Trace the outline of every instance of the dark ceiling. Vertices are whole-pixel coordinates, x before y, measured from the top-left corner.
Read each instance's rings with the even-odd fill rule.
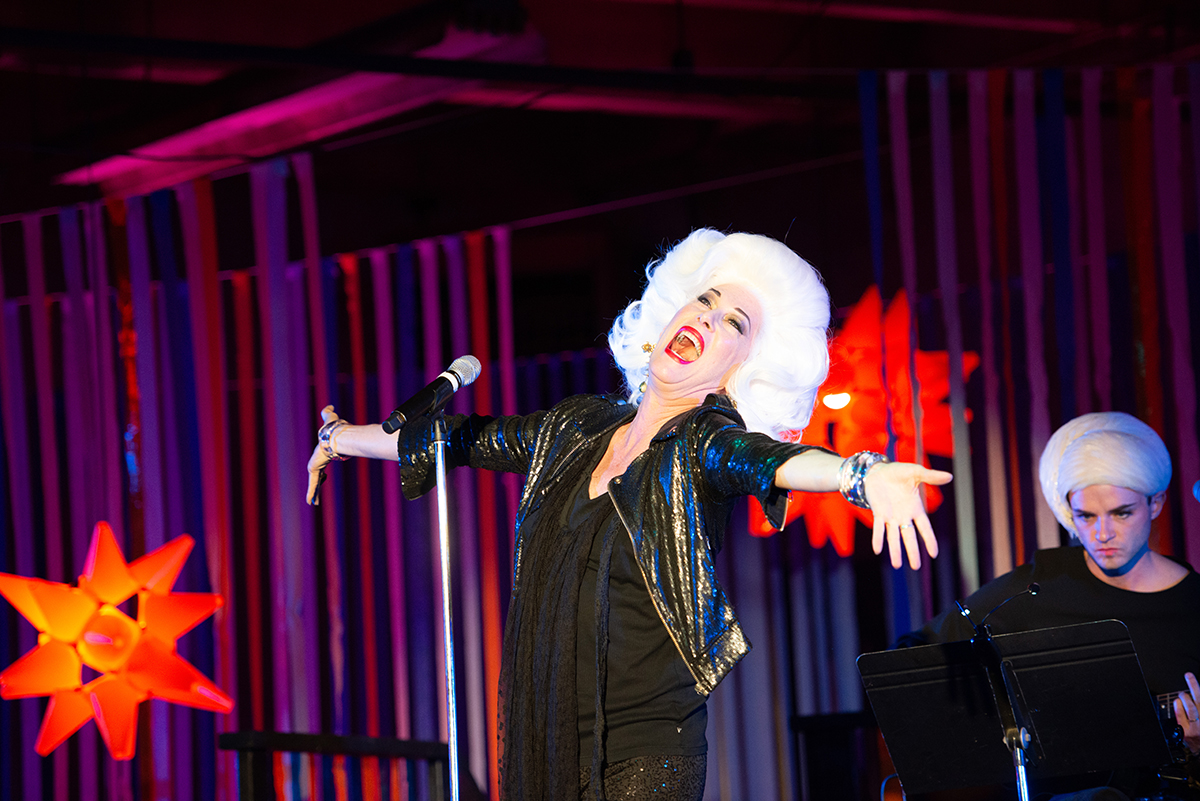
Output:
[[[1049,0],[810,2],[803,0],[361,0],[333,4],[302,0],[207,0],[203,2],[13,0],[0,5],[0,215],[151,189],[218,169],[218,201],[235,210],[241,198],[239,165],[280,152],[311,150],[315,164],[324,252],[357,249],[607,203],[622,207],[552,225],[517,224],[518,349],[528,352],[587,346],[626,297],[637,291],[637,266],[698,224],[757,231],[787,239],[824,271],[836,304],[853,302],[869,278],[862,186],[856,72],[862,68],[950,69],[1143,64],[1200,57],[1200,3],[1171,0]],[[260,131],[210,140],[199,159],[169,145],[209,125],[373,75],[390,82],[376,94],[359,90],[352,114],[347,101],[319,106],[320,127],[303,115]],[[248,266],[247,226],[230,218],[221,232],[224,267]],[[139,157],[123,175],[85,183],[121,153]],[[581,313],[540,314],[550,307]]]

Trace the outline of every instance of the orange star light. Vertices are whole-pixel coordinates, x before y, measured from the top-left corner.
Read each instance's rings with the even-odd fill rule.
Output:
[[[885,452],[888,444],[887,426],[889,410],[896,439],[896,457],[907,462],[916,458],[916,433],[913,418],[909,339],[910,310],[904,291],[899,292],[885,310],[877,287],[871,286],[851,309],[830,346],[831,368],[826,382],[821,386],[812,418],[799,441],[845,454],[865,450]],[[811,545],[818,549],[831,542],[839,556],[849,556],[854,550],[855,520],[871,526],[871,512],[848,504],[836,493],[795,493],[790,494],[785,524],[803,516]],[[921,435],[924,453],[950,457],[953,452],[952,423],[947,397],[949,393],[949,354],[945,351],[917,351],[914,358],[919,386],[919,400],[923,416]],[[750,502],[749,529],[756,536],[770,536],[774,531],[757,502]],[[926,508],[932,512],[943,502],[938,486],[924,486]],[[977,367],[980,359],[974,351],[963,354],[964,381]],[[881,368],[885,356],[882,342],[886,338],[886,387]]]
[[[138,706],[151,697],[197,708],[227,713],[233,709],[233,700],[176,652],[176,640],[224,604],[221,595],[208,593],[174,593],[170,591],[195,542],[186,534],[127,564],[109,525],[103,521],[96,524],[84,570],[76,588],[66,584],[0,573],[0,591],[39,632],[38,645],[0,673],[0,697],[10,699],[51,695],[35,747],[39,755],[49,754],[93,717],[113,758],[128,761],[135,753]],[[137,594],[137,621],[117,607]],[[102,675],[84,685],[82,669],[85,665]]]

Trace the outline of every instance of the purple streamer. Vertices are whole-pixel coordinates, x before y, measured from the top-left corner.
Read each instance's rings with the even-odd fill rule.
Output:
[[[1178,444],[1176,467],[1182,487],[1191,486],[1200,476],[1200,447],[1197,443],[1195,381],[1193,368],[1182,214],[1180,111],[1174,93],[1174,65],[1160,64],[1153,68],[1153,127],[1160,247],[1163,281],[1162,293],[1165,301],[1168,331],[1167,346],[1170,355]],[[1186,552],[1189,558],[1200,558],[1200,505],[1183,502],[1184,530],[1188,533]]]
[[[134,327],[137,344],[136,359],[137,380],[140,403],[140,432],[139,475],[142,494],[145,543],[147,552],[164,544],[165,513],[162,482],[162,469],[158,367],[144,200],[141,196],[127,198],[127,234]]]
[[[85,205],[85,231],[91,292],[94,336],[88,338],[95,349],[95,361],[98,378],[97,412],[99,424],[95,435],[99,442],[98,452],[95,456],[102,482],[102,492],[96,516],[109,522],[119,538],[124,538],[127,531],[124,515],[119,415],[116,397],[114,350],[115,336],[112,323],[112,307],[108,279],[107,248],[104,238],[103,207],[101,202]]]
[[[1031,476],[1036,480],[1040,456],[1050,435],[1049,388],[1046,367],[1042,318],[1044,297],[1044,266],[1040,216],[1036,131],[1034,117],[1034,72],[1030,70],[1014,70],[1014,89],[1015,142],[1020,246],[1024,295],[1024,322],[1030,395],[1030,432]],[[1036,504],[1037,542],[1039,548],[1057,547],[1059,543],[1058,525],[1048,505],[1039,500]]]
[[[58,214],[68,300],[63,305],[63,375],[68,442],[73,443],[91,442],[93,431],[98,431],[101,424],[92,395],[96,386],[94,360],[89,352],[89,323],[85,309],[83,270],[78,209],[65,207]],[[71,524],[70,540],[72,544],[71,567],[81,572],[85,561],[92,527],[96,521],[102,487],[98,469],[100,465],[91,448],[67,447]],[[94,778],[97,768],[97,732],[95,726],[86,726],[77,735],[80,774]],[[98,796],[94,781],[80,782],[80,801],[94,801]]]
[[[918,339],[916,326],[918,303],[914,222],[906,103],[907,73],[903,71],[890,71],[887,75],[887,85],[896,222],[905,292],[910,306],[910,319],[908,335],[909,369],[915,438],[914,445],[914,462],[923,464],[922,420],[915,360]],[[921,619],[919,590],[914,594],[909,583],[900,575],[891,577],[888,596],[892,602],[891,622],[896,634],[919,627]],[[881,562],[881,569],[885,572],[900,572]]]
[[[28,421],[18,306],[17,302],[5,300],[0,269],[0,299],[3,303],[0,337],[0,401],[3,405],[3,429],[6,439],[7,469],[13,520],[15,568],[17,574],[28,577],[36,575],[33,519],[32,488],[30,480]],[[42,798],[41,760],[32,748],[25,748],[21,750],[22,790],[25,798]],[[19,703],[22,739],[26,744],[35,742],[40,726],[41,711],[38,699],[21,699]],[[20,653],[27,653],[37,645],[37,631],[30,625],[18,623],[17,640]]]
[[[959,568],[963,591],[969,594],[979,587],[978,555],[976,541],[974,498],[969,434],[966,417],[966,390],[963,369],[964,346],[960,313],[955,228],[956,219],[953,184],[949,99],[947,74],[942,70],[929,73],[935,231],[937,267],[941,291],[949,361],[949,387],[952,424],[955,511],[956,515]]]
[[[285,541],[288,532],[299,530],[299,515],[288,497],[298,489],[285,477],[294,475],[292,466],[302,464],[290,436],[286,436],[291,408],[290,394],[286,385],[290,335],[286,281],[286,161],[280,159],[255,165],[251,171],[252,209],[254,218],[257,282],[263,345],[264,426],[266,438],[267,492],[269,514],[273,637],[272,650],[275,671],[288,678],[274,681],[276,727],[283,731],[308,731],[310,723],[300,690],[305,684],[302,655],[291,652],[299,622],[293,618],[300,599],[291,593],[293,569]]]
[[[1105,411],[1112,408],[1111,350],[1109,324],[1109,302],[1101,134],[1100,94],[1102,73],[1100,68],[1090,68],[1082,70],[1082,109],[1083,159],[1088,273],[1090,290],[1089,305],[1091,323],[1093,386],[1098,408]]]
[[[969,131],[975,240],[980,290],[981,320],[981,358],[984,386],[984,416],[988,485],[987,502],[989,506],[992,543],[991,578],[1012,570],[1012,551],[1007,502],[1007,480],[1005,475],[1004,450],[999,399],[1000,385],[996,364],[997,353],[992,289],[991,224],[988,139],[987,72],[980,70],[968,74]]]

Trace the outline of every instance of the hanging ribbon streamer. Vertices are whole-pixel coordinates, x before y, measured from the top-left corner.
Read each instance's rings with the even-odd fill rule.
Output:
[[[498,706],[497,701],[502,643],[501,601],[499,583],[500,572],[495,475],[489,471],[476,471],[476,489],[478,500],[480,581],[480,594],[482,601],[484,718],[486,726],[486,751],[480,756],[486,758],[489,797],[499,798],[497,739]],[[493,414],[492,388],[491,331],[488,313],[489,292],[486,271],[485,236],[483,230],[464,234],[467,259],[471,326],[471,350],[480,361],[482,369],[474,388],[475,410],[482,415]]]
[[[1024,324],[1028,378],[1030,389],[1030,434],[1031,480],[1036,481],[1039,460],[1050,435],[1049,393],[1042,321],[1044,298],[1044,268],[1038,184],[1038,162],[1034,113],[1034,71],[1018,70],[1014,72],[1014,122],[1019,231],[1024,302]],[[1060,544],[1057,522],[1048,506],[1035,491],[1035,514],[1038,548],[1056,547]]]
[[[36,576],[32,492],[30,477],[31,466],[28,460],[30,450],[23,353],[18,302],[5,299],[2,274],[0,268],[0,299],[3,315],[0,337],[0,402],[2,406],[7,468],[14,535],[14,565],[17,573],[24,576]],[[32,748],[23,748],[21,758],[22,793],[25,798],[42,798],[41,760]],[[19,701],[22,740],[26,743],[36,742],[43,712],[36,698]],[[22,654],[37,646],[37,632],[27,625],[17,628],[17,645]]]
[[[890,70],[887,75],[887,83],[894,197],[896,209],[896,223],[905,292],[912,309],[909,319],[908,338],[910,397],[906,402],[912,410],[914,451],[910,458],[919,465],[924,463],[920,388],[915,362],[918,339],[917,329],[918,303],[915,238],[907,116],[907,72]],[[926,616],[922,610],[922,598],[928,596],[920,591],[924,577],[884,566],[884,573],[892,579],[893,595],[895,600],[894,619],[897,635],[919,627]],[[898,453],[899,457],[907,460],[910,454]]]
[[[258,468],[261,463],[258,443],[259,417],[256,399],[254,366],[255,346],[253,324],[251,276],[247,270],[236,271],[232,278],[234,321],[234,352],[236,357],[237,414],[238,428],[236,434],[239,445],[237,453],[240,469],[239,482],[242,494],[241,541],[244,547],[245,573],[245,602],[249,610],[263,609],[263,562],[262,558],[259,501],[261,494],[258,477]],[[267,730],[265,695],[266,687],[264,642],[268,641],[262,629],[262,615],[255,613],[247,616],[247,635],[251,720],[255,730]]]
[[[1196,417],[1195,376],[1192,365],[1192,333],[1189,317],[1188,287],[1182,215],[1180,112],[1174,93],[1174,65],[1162,64],[1153,68],[1153,124],[1159,234],[1159,250],[1162,264],[1163,296],[1169,334],[1168,345],[1175,410],[1174,415],[1178,446],[1175,462],[1179,483],[1186,491],[1200,476],[1200,447],[1197,442]],[[1187,539],[1184,554],[1200,554],[1200,505],[1184,501],[1181,506]]]
[[[1007,325],[1014,319],[1013,314],[1010,282],[1009,210],[1007,166],[1007,139],[1004,108],[1008,73],[1002,69],[988,72],[988,124],[992,191],[993,231],[995,237],[997,274],[1000,291],[1001,319]],[[1009,474],[1006,496],[1012,499],[1012,522],[1013,558],[1015,564],[1024,564],[1026,549],[1024,519],[1020,489],[1021,483],[1017,435],[1013,336],[1003,336],[1002,341],[1002,383],[1004,387],[1007,460]]]
[[[98,445],[91,461],[98,469],[99,487],[97,518],[109,521],[115,529],[125,530],[118,430],[119,413],[116,400],[111,293],[108,278],[107,250],[104,240],[103,207],[99,202],[84,205],[84,227],[88,273],[91,289],[92,311],[90,345],[94,349],[95,371],[98,378],[95,398],[98,426],[94,436]]]
[[[500,413],[504,415],[516,414],[518,410],[513,334],[512,290],[511,281],[511,232],[507,226],[496,226],[489,229],[493,245],[493,259],[495,267],[497,330],[497,350],[499,365]],[[506,503],[507,527],[510,565],[515,544],[515,519],[520,491],[520,479],[516,474],[506,473],[501,477]]]
[[[88,552],[88,532],[95,520],[104,519],[98,515],[103,485],[100,473],[101,461],[92,456],[90,448],[79,447],[81,443],[92,442],[92,432],[98,432],[105,422],[97,415],[98,405],[93,400],[96,385],[93,353],[90,347],[89,324],[85,296],[82,243],[78,208],[71,207],[59,210],[58,218],[67,300],[61,304],[63,329],[63,387],[66,424],[68,471],[68,494],[71,499],[69,540],[72,546],[68,564],[71,570],[82,568]],[[86,727],[77,735],[80,775],[96,776],[97,763],[96,727]],[[80,801],[93,801],[98,797],[95,782],[80,783]]]
[[[32,345],[37,406],[37,419],[40,441],[37,446],[40,455],[43,523],[42,538],[44,542],[47,566],[46,575],[49,580],[62,581],[65,575],[63,540],[64,533],[61,516],[58,450],[55,435],[59,428],[54,409],[54,394],[50,350],[49,310],[45,287],[41,217],[39,213],[23,218],[26,265],[28,278]]]
[[[1012,568],[1012,536],[1009,525],[1000,403],[999,378],[997,373],[992,264],[991,210],[989,205],[987,105],[987,72],[973,71],[968,74],[968,112],[975,241],[980,291],[981,358],[984,386],[983,390],[985,446],[988,492],[985,501],[988,508],[991,531],[991,565],[990,578],[1009,572]]]
[[[1090,317],[1094,314],[1086,304],[1088,293],[1087,284],[1088,268],[1083,245],[1085,210],[1080,183],[1078,143],[1079,135],[1077,120],[1067,116],[1065,122],[1068,207],[1072,210],[1069,236],[1072,271],[1072,297],[1077,300],[1073,313],[1072,331],[1075,354],[1075,393],[1077,414],[1083,414],[1096,410],[1092,401],[1091,381],[1094,371],[1090,363]]]
[[[1064,103],[1064,78],[1062,69],[1043,70],[1044,108],[1042,131],[1038,147],[1041,164],[1040,173],[1050,214],[1051,248],[1054,267],[1054,321],[1057,350],[1061,420],[1069,420],[1078,415],[1075,384],[1076,368],[1074,321],[1077,305],[1074,295],[1073,266],[1071,262],[1071,211],[1069,201],[1066,149],[1066,125]]]
[[[164,439],[160,394],[163,384],[159,374],[158,338],[153,290],[150,280],[150,254],[144,197],[126,199],[126,232],[129,256],[130,286],[136,353],[136,377],[140,421],[139,432],[140,479],[144,525],[141,543],[133,542],[133,553],[148,552],[164,544],[167,519],[164,454],[162,446]],[[170,762],[169,712],[162,705],[151,705],[150,712],[152,753],[140,761],[144,781],[151,782],[157,793],[170,792],[160,768]]]
[[[158,297],[154,309],[157,340],[163,351],[160,365],[161,441],[163,450],[162,475],[165,527],[163,531],[164,541],[179,532],[197,529],[185,522],[184,471],[188,470],[187,488],[199,485],[192,480],[190,464],[185,465],[182,452],[196,453],[195,443],[182,441],[188,432],[195,432],[194,387],[191,383],[190,336],[184,326],[189,316],[180,301],[181,288],[177,274],[170,191],[162,190],[149,195],[149,232],[160,277]],[[190,801],[191,779],[191,710],[163,708],[161,712],[167,723],[163,739],[155,738],[153,769],[156,796],[165,797],[177,794]],[[178,771],[177,778],[187,783],[187,791],[182,793],[173,780],[172,763],[188,759],[187,767]],[[180,643],[181,656],[197,664],[204,664],[192,653],[194,640],[190,639],[186,644]],[[201,771],[203,778],[211,777],[211,771]]]
[[[362,695],[366,729],[369,736],[378,736],[380,729],[379,712],[380,708],[375,591],[372,526],[372,507],[370,494],[369,463],[366,459],[355,459],[358,518],[358,566],[361,624],[361,642],[363,653],[363,682]],[[349,326],[354,405],[353,409],[354,419],[368,421],[367,386],[362,291],[357,254],[350,253],[339,256],[339,263],[344,279]],[[380,790],[379,763],[374,757],[361,760],[363,793],[375,798]]]
[[[1112,410],[1111,352],[1109,322],[1109,301],[1101,136],[1100,94],[1102,74],[1100,68],[1087,68],[1082,71],[1082,141],[1089,296],[1087,305],[1091,324],[1093,386],[1098,410]]]
[[[197,396],[197,422],[203,503],[205,549],[211,586],[225,598],[225,604],[214,616],[217,650],[217,682],[235,692],[237,684],[236,634],[232,610],[239,601],[234,585],[228,437],[228,412],[225,388],[224,331],[221,320],[215,221],[211,182],[205,178],[175,187],[184,246]],[[217,787],[225,794],[237,792],[233,755],[221,751],[217,757]],[[236,721],[230,716],[217,717],[217,731],[224,732],[236,730]]]
[[[404,655],[408,641],[405,570],[403,554],[403,531],[400,507],[401,491],[398,470],[387,469],[382,472],[382,494],[387,572],[387,587],[390,629],[395,725],[395,736],[405,739],[409,737],[409,707],[407,662]],[[387,414],[398,405],[396,366],[396,333],[394,325],[391,256],[389,249],[377,248],[369,253],[374,303],[380,415]],[[407,774],[400,775],[393,763],[392,782],[396,791],[407,795]]]
[[[273,659],[276,670],[285,671],[289,680],[274,682],[276,727],[284,731],[311,731],[314,724],[304,692],[306,655],[302,624],[297,614],[302,610],[301,563],[307,555],[286,544],[287,533],[300,531],[298,493],[292,466],[301,463],[295,442],[285,433],[293,411],[288,376],[290,337],[302,329],[288,321],[286,200],[285,186],[288,170],[284,159],[259,164],[251,169],[251,194],[254,225],[259,314],[263,347],[263,385],[267,487],[273,620]],[[285,770],[290,770],[290,760],[284,757]]]
[[[934,71],[929,74],[935,230],[937,265],[945,323],[949,368],[950,411],[952,419],[954,489],[958,544],[959,569],[963,591],[969,594],[979,587],[979,574],[975,524],[974,496],[966,402],[966,389],[963,371],[963,339],[960,313],[955,228],[956,219],[953,184],[949,99],[947,74],[943,71]]]

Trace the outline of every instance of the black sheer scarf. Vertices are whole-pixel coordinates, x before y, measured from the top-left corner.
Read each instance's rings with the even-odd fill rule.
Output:
[[[561,523],[580,483],[589,478],[612,434],[611,430],[597,440],[591,453],[577,459],[558,479],[559,491],[550,494],[532,519],[525,520],[520,585],[511,600],[505,629],[502,666],[499,680],[500,795],[507,801],[575,801],[580,796],[576,669],[577,616],[579,592],[592,542],[590,537],[566,535]]]

